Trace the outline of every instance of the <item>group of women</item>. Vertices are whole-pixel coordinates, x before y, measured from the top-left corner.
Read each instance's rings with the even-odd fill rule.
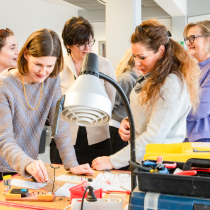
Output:
[[[210,71],[210,21],[204,21],[187,25],[184,31],[184,39],[189,50],[185,50],[182,46],[170,38],[171,34],[164,25],[160,24],[157,20],[151,19],[144,22],[136,28],[131,37],[131,49],[127,51],[125,56],[120,63],[116,72],[117,82],[121,85],[130,101],[130,105],[134,116],[136,140],[136,154],[138,163],[143,159],[146,145],[150,143],[180,143],[184,141],[210,141],[209,111]],[[93,29],[90,23],[82,17],[73,17],[65,23],[62,34],[62,38],[68,54],[63,58],[61,42],[58,36],[54,31],[47,29],[41,29],[31,34],[19,53],[17,46],[17,42],[12,31],[8,29],[0,31],[0,95],[0,171],[7,174],[18,173],[26,177],[33,177],[39,182],[48,181],[48,174],[42,161],[37,159],[41,133],[47,118],[52,126],[56,103],[59,99],[74,82],[78,77],[85,54],[91,52],[91,48],[95,42]],[[64,164],[65,169],[75,174],[85,174],[90,175],[94,173],[93,169],[100,170],[126,167],[130,158],[130,146],[127,142],[130,138],[130,126],[126,116],[125,108],[118,94],[115,96],[115,88],[105,81],[101,81],[113,106],[112,124],[95,128],[78,126],[68,123],[61,119],[59,120],[58,131],[50,145],[50,157],[52,163]],[[98,55],[99,63],[99,71],[115,79],[115,73],[110,61]]]

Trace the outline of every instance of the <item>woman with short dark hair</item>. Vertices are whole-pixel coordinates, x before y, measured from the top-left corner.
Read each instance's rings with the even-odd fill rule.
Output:
[[[89,22],[82,17],[73,17],[72,19],[68,20],[65,24],[62,34],[63,41],[68,53],[64,60],[65,64],[64,69],[60,74],[61,80],[62,93],[64,94],[69,87],[73,84],[79,75],[83,60],[85,54],[91,52],[92,47],[95,42],[93,28]],[[97,127],[86,127],[78,126],[70,122],[71,128],[71,135],[73,142],[77,158],[79,164],[87,163],[91,164],[93,159],[99,156],[106,155],[111,155],[112,151],[112,148],[109,131],[109,124],[103,126]],[[99,71],[115,79],[115,75],[114,70],[110,62],[105,58],[98,56],[99,66]],[[109,83],[105,81],[100,79],[101,82],[113,106],[115,98],[115,88]],[[50,145],[50,155],[52,163],[61,163],[61,161],[54,141],[52,141]]]
[[[17,65],[17,60],[19,51],[18,48],[18,44],[13,32],[9,29],[8,28],[4,29],[0,29],[0,72],[10,67],[16,67]]]
[[[38,182],[43,182],[48,180],[47,171],[42,161],[37,159],[41,133],[48,115],[51,126],[53,122],[56,103],[61,97],[61,90],[59,74],[63,68],[63,57],[61,43],[58,36],[54,31],[46,29],[41,29],[31,34],[24,45],[19,55],[17,68],[7,69],[0,74],[0,128],[0,172],[9,172],[14,171],[24,176],[28,176],[32,175]],[[76,158],[74,149],[71,141],[69,124],[61,119],[59,121],[58,132],[55,138],[65,169],[77,174],[92,174],[93,172],[88,164],[79,166]]]

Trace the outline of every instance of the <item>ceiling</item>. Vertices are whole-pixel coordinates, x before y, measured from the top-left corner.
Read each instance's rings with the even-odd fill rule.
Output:
[[[141,5],[142,3],[142,7],[159,7],[159,5],[153,0],[142,0]]]
[[[104,5],[96,0],[62,0],[64,1],[80,7],[86,10],[105,10],[105,5]]]
[[[86,10],[105,10],[105,5],[104,5],[96,0],[62,0],[64,1],[72,4],[82,8]],[[143,9],[145,7],[159,7],[159,5],[155,2],[153,1],[155,0],[142,0],[142,5]],[[106,0],[102,0],[104,1]]]

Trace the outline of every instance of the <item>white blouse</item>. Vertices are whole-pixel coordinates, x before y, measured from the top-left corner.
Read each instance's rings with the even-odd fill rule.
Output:
[[[72,58],[71,55],[66,55],[64,59],[64,61],[65,65],[63,70],[60,74],[62,93],[62,94],[66,94],[65,93],[70,86],[75,82],[75,78],[79,77],[77,75],[75,66]],[[109,124],[105,124],[107,125],[96,127],[86,127],[88,143],[90,145],[98,143],[110,138],[109,129]],[[99,68],[99,72],[100,72],[116,80],[115,73],[113,67],[111,63],[108,59],[98,56]],[[102,79],[100,79],[100,81],[104,87],[107,94],[112,104],[112,108],[114,105],[116,91],[114,87],[109,83],[106,81]],[[74,145],[76,144],[76,140],[79,126],[72,123],[70,123],[70,126],[72,141]]]

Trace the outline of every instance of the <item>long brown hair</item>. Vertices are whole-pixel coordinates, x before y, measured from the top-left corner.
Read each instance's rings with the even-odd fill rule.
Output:
[[[18,61],[17,65],[19,73],[22,75],[27,75],[29,70],[28,69],[28,63],[26,59],[24,57],[24,53],[27,49],[27,53],[32,56],[35,57],[53,56],[57,57],[57,59],[53,70],[49,77],[57,77],[61,70],[62,72],[64,60],[63,62],[63,56],[61,42],[58,36],[54,31],[46,29],[41,29],[32,33],[27,40],[21,50],[19,54]]]
[[[135,31],[131,38],[131,44],[139,43],[145,47],[149,50],[151,50],[155,53],[157,53],[161,45],[165,46],[165,51],[163,55],[156,63],[153,70],[151,72],[149,79],[143,87],[141,93],[143,93],[141,96],[141,101],[139,100],[141,104],[145,104],[148,106],[150,105],[151,101],[155,102],[161,94],[160,95],[160,90],[164,83],[168,75],[172,73],[178,76],[180,80],[183,89],[184,81],[185,81],[187,85],[190,96],[191,101],[194,111],[199,103],[198,94],[198,82],[199,68],[197,64],[194,60],[190,53],[183,48],[180,44],[174,41],[170,37],[170,33],[165,26],[161,24],[156,19],[151,19],[146,21],[145,21],[139,26],[137,26]]]

